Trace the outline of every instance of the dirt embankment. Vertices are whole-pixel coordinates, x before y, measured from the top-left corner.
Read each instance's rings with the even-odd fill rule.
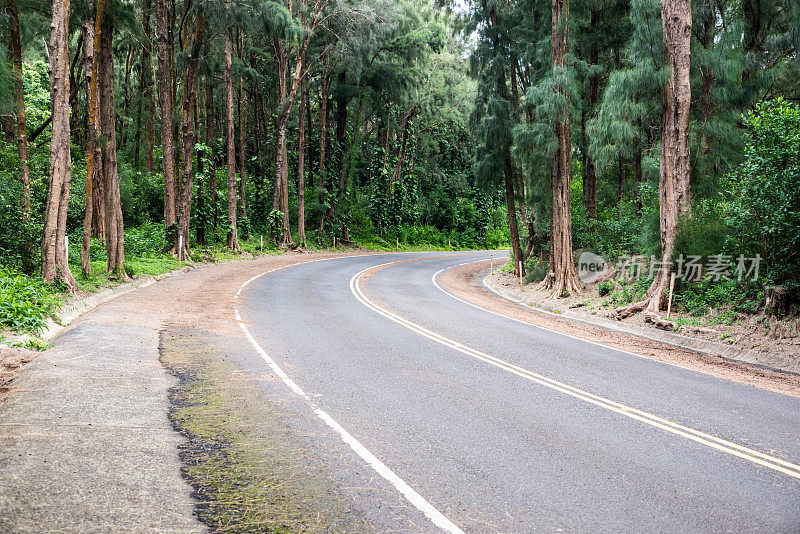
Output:
[[[800,376],[760,369],[749,365],[732,362],[719,357],[705,355],[671,346],[632,335],[614,332],[603,328],[579,323],[529,309],[495,295],[482,286],[480,279],[488,272],[489,262],[479,262],[461,266],[443,273],[439,280],[443,288],[462,299],[489,310],[527,323],[634,353],[652,359],[677,365],[723,378],[784,394],[800,397]],[[513,289],[519,293],[518,285]]]

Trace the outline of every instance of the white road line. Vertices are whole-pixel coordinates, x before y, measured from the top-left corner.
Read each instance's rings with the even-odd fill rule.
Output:
[[[354,275],[350,281],[350,289],[358,301],[379,314],[429,339],[474,358],[531,381],[594,405],[625,416],[718,450],[774,470],[794,478],[800,479],[800,466],[792,463],[665,419],[649,413],[591,393],[558,381],[469,347],[430,330],[384,308],[369,299],[360,288],[361,275],[377,267],[369,267]]]
[[[282,369],[266,352],[253,337],[240,315],[238,308],[234,308],[237,323],[249,341],[271,370],[297,395],[304,399],[315,414],[330,428],[335,431],[348,446],[377,473],[399,491],[407,501],[421,512],[437,527],[446,532],[454,534],[464,534],[462,530],[412,488],[337,422],[326,412],[317,406],[310,396],[304,392],[300,386],[285,373]],[[251,282],[265,275],[288,267],[333,259],[350,258],[358,256],[343,256],[336,258],[318,259],[277,268],[257,275],[245,282],[239,289],[234,298],[238,298],[242,290]]]

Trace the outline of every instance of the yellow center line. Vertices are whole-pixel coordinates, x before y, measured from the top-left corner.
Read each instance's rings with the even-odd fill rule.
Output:
[[[370,267],[354,275],[350,281],[350,289],[358,301],[379,314],[421,335],[457,351],[531,381],[605,409],[625,416],[726,453],[774,470],[800,480],[800,465],[795,464],[680,424],[655,415],[569,385],[472,348],[441,335],[411,321],[379,305],[367,297],[361,289],[360,282],[364,274],[375,269],[392,265],[393,261],[382,265]]]

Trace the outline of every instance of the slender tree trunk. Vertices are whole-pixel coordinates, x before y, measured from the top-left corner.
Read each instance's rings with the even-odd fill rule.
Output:
[[[246,156],[247,150],[247,103],[245,99],[244,82],[243,76],[239,86],[239,163],[238,167],[239,173],[239,201],[241,209],[241,219],[247,229],[247,204],[246,200],[247,166],[247,160]]]
[[[99,85],[99,109],[101,134],[105,139],[105,145],[102,149],[103,172],[107,263],[107,272],[120,279],[126,279],[124,247],[124,227],[122,214],[117,161],[115,90],[115,84],[113,54],[113,24],[106,16],[102,23],[102,30],[99,42],[101,46],[95,52],[98,62],[97,76]]]
[[[193,159],[195,140],[195,116],[197,93],[199,59],[204,37],[205,25],[205,14],[201,11],[197,16],[196,24],[191,46],[190,55],[184,76],[182,96],[182,117],[181,124],[182,146],[182,166],[180,194],[178,209],[178,226],[179,236],[183,236],[182,243],[183,247],[179,252],[179,258],[184,258],[190,254],[189,244],[189,232],[191,216],[191,201],[193,177]]]
[[[661,264],[644,300],[616,310],[617,317],[622,318],[646,308],[645,319],[665,328],[672,328],[675,324],[661,318],[660,313],[665,307],[671,270],[670,265],[679,220],[691,216],[689,129],[691,96],[690,75],[690,48],[692,17],[690,0],[662,0],[662,25],[664,37],[665,62],[669,70],[668,80],[664,87],[664,100],[662,108],[662,128],[659,188]]]
[[[523,254],[520,241],[519,234],[515,202],[513,172],[512,163],[508,155],[505,162],[504,177],[506,205],[508,215],[509,225],[514,265],[514,272],[516,276],[520,276],[524,275],[524,265],[521,270],[520,272],[520,263],[523,259]]]
[[[276,180],[276,184],[279,189],[279,207],[282,214],[282,232],[280,244],[285,245],[293,245],[289,225],[288,200],[288,172],[287,149],[287,135],[289,112],[287,111],[280,116],[277,128]]]
[[[583,195],[584,205],[588,218],[592,221],[596,221],[597,217],[597,174],[594,162],[588,152],[588,140],[585,133],[585,124],[581,124],[584,135],[583,166]],[[599,15],[596,9],[590,7],[590,32],[593,37],[590,47],[590,66],[596,66],[599,61],[599,55],[597,41],[594,36],[597,32],[598,20]],[[589,93],[588,97],[589,111],[593,110],[599,101],[599,77],[593,73],[589,78]],[[596,229],[596,224],[592,223],[591,227]],[[585,121],[585,111],[581,117]]]
[[[305,101],[305,107],[306,121],[305,130],[312,133],[313,129],[311,103],[308,86],[304,77],[304,86],[306,94]],[[306,143],[306,149],[307,153],[306,158],[308,162],[308,176],[307,185],[313,189],[314,185],[313,174],[313,164],[314,160],[313,145],[312,143]]]
[[[173,102],[172,91],[173,83],[171,58],[169,13],[167,7],[167,0],[156,0],[157,30],[158,81],[159,104],[161,108],[162,169],[164,180],[164,223],[168,233],[167,238],[172,244],[174,250],[177,243],[176,214],[174,193],[175,189],[175,165],[173,119]]]
[[[82,32],[78,39],[73,59],[71,63],[69,76],[70,82],[70,98],[71,114],[70,121],[71,135],[76,145],[81,145],[81,132],[82,128],[80,123],[79,100],[77,97],[79,86],[77,82],[80,73],[78,66],[83,64],[80,60],[82,55],[83,37]]]
[[[97,172],[103,167],[99,162],[102,153],[97,143],[99,135],[98,90],[98,81],[95,57],[95,50],[100,48],[101,24],[104,4],[103,0],[97,0],[94,28],[89,20],[83,24],[84,44],[84,69],[87,86],[88,101],[87,140],[87,165],[85,200],[86,201],[81,253],[81,270],[86,277],[91,274],[90,251],[94,212],[94,189],[93,185],[101,180],[102,173]]]
[[[27,123],[26,116],[24,90],[22,76],[22,55],[17,0],[8,0],[8,6],[9,20],[11,28],[11,51],[15,77],[14,86],[17,127],[17,139],[20,168],[20,180],[23,187],[21,203],[21,209],[23,217],[26,221],[30,218],[30,179],[28,159]]]
[[[306,149],[305,142],[305,111],[308,100],[308,89],[305,77],[302,82],[301,93],[300,110],[298,122],[298,173],[297,179],[298,185],[298,238],[301,246],[306,248],[305,221],[305,153]]]
[[[228,220],[227,247],[239,253],[240,249],[238,241],[237,218],[237,195],[235,141],[233,84],[232,75],[232,64],[233,42],[231,30],[227,30],[224,54],[224,79],[225,93],[226,127],[228,187]]]
[[[328,121],[329,117],[329,110],[330,74],[326,71],[323,75],[321,80],[320,97],[320,136],[319,159],[319,185],[324,186],[326,181],[325,177],[327,166]]]
[[[140,99],[144,100],[143,106],[145,110],[145,130],[146,134],[145,151],[145,166],[149,175],[154,172],[153,150],[154,144],[154,134],[153,119],[155,112],[152,90],[153,89],[151,24],[152,0],[145,0],[143,10],[143,18],[142,25],[144,36],[145,36],[140,69],[140,80],[141,92]]]
[[[216,178],[216,159],[214,151],[214,118],[215,114],[212,79],[209,75],[206,80],[206,89],[205,102],[206,106],[205,139],[207,145],[211,150],[209,177],[209,181],[208,185],[210,192],[210,198],[212,205],[212,226],[215,237],[217,232],[218,212],[218,196]]]
[[[197,158],[197,212],[202,214],[205,208],[204,192],[206,167],[204,159],[204,155],[198,153]],[[200,92],[198,89],[195,106],[195,136],[199,137],[198,133],[200,130],[200,123],[201,109],[205,109],[202,105]],[[205,246],[205,222],[203,219],[196,221],[196,241],[199,247]]]
[[[42,277],[47,283],[62,282],[74,293],[78,287],[69,268],[65,243],[68,204],[71,176],[70,135],[68,28],[69,0],[53,0],[49,51],[49,76],[53,119],[50,149],[49,186],[44,221],[43,235],[41,245]]]
[[[550,289],[556,298],[581,290],[572,255],[571,217],[570,210],[571,154],[569,124],[569,97],[563,89],[557,89],[563,93],[559,96],[568,102],[560,111],[555,124],[555,134],[557,141],[557,148],[553,157],[552,189],[553,193],[551,244],[549,270],[542,284],[543,288]],[[565,56],[569,53],[568,40],[569,0],[552,0],[552,62],[554,69],[564,70]]]
[[[130,75],[134,61],[134,48],[132,43],[128,48],[126,55],[124,75],[123,94],[123,112],[120,118],[121,138],[121,142],[120,143],[123,148],[126,146],[128,129],[125,124],[130,114]]]

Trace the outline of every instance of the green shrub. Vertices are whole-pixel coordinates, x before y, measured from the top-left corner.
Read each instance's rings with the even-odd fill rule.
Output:
[[[724,280],[714,281],[709,278],[698,283],[691,283],[679,280],[673,302],[676,307],[681,307],[694,316],[702,316],[708,314],[711,309],[722,310],[729,310],[740,313],[754,313],[760,304],[761,296],[760,287],[754,284],[746,284],[740,283],[736,280]]]
[[[528,259],[528,261],[525,266],[527,273],[524,278],[525,283],[537,283],[543,281],[549,268],[549,262],[546,260],[542,260],[538,257],[533,257]]]
[[[773,282],[800,289],[800,106],[780,99],[759,104],[754,111],[745,115],[744,119],[750,138],[745,150],[746,161],[735,171],[728,176],[728,186],[733,195],[727,210],[727,221],[732,230],[730,245],[736,252],[749,256],[760,254],[764,261],[763,265]]]
[[[16,331],[32,333],[38,333],[45,325],[46,319],[57,311],[62,302],[60,294],[54,291],[53,287],[4,267],[0,265],[0,325]]]
[[[615,281],[606,281],[599,284],[598,287],[599,296],[603,297],[609,294],[614,289],[615,285]]]

